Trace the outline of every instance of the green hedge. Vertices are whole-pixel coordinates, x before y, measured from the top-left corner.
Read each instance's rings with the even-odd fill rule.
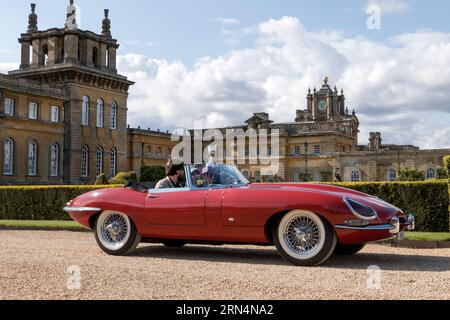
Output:
[[[448,186],[446,180],[434,180],[422,182],[391,182],[349,183],[332,183],[335,185],[351,189],[376,196],[396,206],[401,209],[406,213],[413,213],[416,218],[416,230],[423,232],[448,232],[450,228],[449,217],[449,205]]]
[[[367,183],[333,183],[336,185],[352,189],[376,196],[400,208],[406,212],[415,214],[417,221],[417,231],[428,232],[449,232],[449,214],[448,210],[449,204],[447,180],[433,180],[435,181],[417,182]],[[80,195],[93,190],[116,186],[86,186],[14,187],[0,187],[0,220],[70,220],[69,216],[62,211],[63,208],[68,201]]]
[[[62,210],[67,202],[82,194],[95,190],[114,186],[23,186],[18,187],[0,187],[0,220],[71,220],[69,216]]]

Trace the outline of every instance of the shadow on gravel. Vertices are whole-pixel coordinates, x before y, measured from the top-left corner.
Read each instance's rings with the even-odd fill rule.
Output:
[[[131,256],[139,258],[157,258],[173,260],[183,260],[213,262],[219,262],[249,264],[264,265],[273,265],[290,266],[292,265],[284,261],[274,248],[270,247],[263,247],[260,249],[248,249],[213,246],[203,246],[191,245],[181,248],[169,248],[157,245],[140,246]],[[408,271],[441,272],[450,271],[450,257],[440,256],[431,256],[392,254],[372,253],[363,253],[352,256],[333,256],[325,263],[321,267],[325,268],[340,269],[355,269],[366,270],[369,266],[376,265],[386,271]]]

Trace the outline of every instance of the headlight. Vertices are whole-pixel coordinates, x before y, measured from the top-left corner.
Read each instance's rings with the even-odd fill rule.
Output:
[[[371,208],[361,203],[351,199],[347,197],[344,197],[344,201],[355,216],[363,220],[373,220],[377,218],[377,213]]]

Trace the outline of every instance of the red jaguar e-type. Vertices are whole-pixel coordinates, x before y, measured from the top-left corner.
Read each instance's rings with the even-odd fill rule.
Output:
[[[90,192],[70,201],[64,209],[74,219],[86,227],[94,230],[97,242],[103,251],[112,255],[126,255],[135,249],[140,242],[161,243],[170,247],[181,247],[189,243],[218,245],[233,244],[275,245],[283,258],[295,265],[312,266],[325,262],[333,253],[339,255],[351,255],[361,250],[366,243],[397,237],[403,239],[404,231],[414,229],[414,215],[407,216],[398,208],[372,196],[343,188],[325,185],[305,184],[250,184],[235,166],[215,164],[186,165],[186,187],[173,189],[148,189],[140,184],[130,185],[123,188],[107,189]]]

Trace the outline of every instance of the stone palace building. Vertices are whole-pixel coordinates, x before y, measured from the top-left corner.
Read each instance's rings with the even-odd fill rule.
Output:
[[[8,75],[0,74],[0,185],[19,184],[89,184],[94,182],[97,175],[104,172],[109,178],[121,171],[136,171],[139,175],[141,165],[164,165],[176,144],[168,132],[131,128],[127,124],[127,110],[128,90],[134,83],[118,73],[116,67],[116,57],[119,44],[112,36],[109,11],[105,9],[101,33],[77,29],[75,6],[71,0],[67,12],[67,24],[63,27],[39,31],[36,4],[32,4],[26,32],[20,35],[21,61],[19,70],[10,71]],[[349,112],[343,90],[331,87],[326,77],[320,90],[310,90],[307,94],[307,108],[298,112],[292,122],[273,123],[267,113],[256,113],[242,125],[223,129],[278,129],[280,133],[280,151],[276,173],[259,164],[240,165],[241,172],[256,181],[271,180],[276,176],[285,181],[300,181],[305,179],[319,181],[329,181],[340,175],[344,181],[366,181],[395,180],[399,171],[404,168],[415,168],[424,172],[427,178],[434,178],[437,168],[442,166],[442,159],[450,150],[421,150],[416,146],[382,144],[381,133],[371,133],[368,145],[359,145],[359,120],[354,111]]]

